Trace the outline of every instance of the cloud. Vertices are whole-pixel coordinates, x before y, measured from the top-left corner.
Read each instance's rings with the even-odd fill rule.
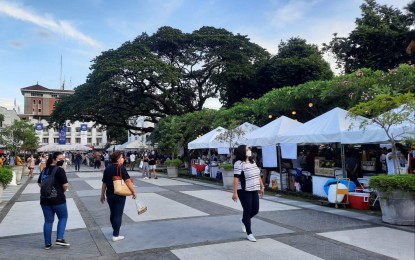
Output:
[[[0,104],[1,104],[0,106],[4,107],[8,109],[9,109],[9,110],[14,108],[14,99],[8,98],[0,98]]]
[[[316,4],[321,0],[308,1],[298,0],[290,0],[287,4],[280,8],[274,11],[269,13],[271,25],[278,28],[284,27],[286,25],[291,24],[303,18],[307,12],[309,10]]]
[[[90,37],[80,32],[75,28],[67,21],[63,20],[57,20],[49,16],[39,15],[25,7],[10,3],[4,2],[0,2],[0,12],[11,17],[27,22],[31,23],[53,32],[61,34],[70,38],[72,38],[84,44],[91,46],[95,48],[102,48],[101,44],[97,41]]]
[[[15,40],[11,41],[10,40],[10,44],[14,47],[19,48],[23,46],[24,45],[23,42]]]

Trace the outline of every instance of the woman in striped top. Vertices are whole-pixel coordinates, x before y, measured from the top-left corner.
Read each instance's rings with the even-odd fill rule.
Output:
[[[258,190],[262,198],[264,191],[264,186],[260,174],[260,170],[252,159],[252,151],[245,145],[241,145],[237,148],[236,155],[236,161],[234,164],[234,177],[233,194],[232,198],[236,203],[239,197],[243,209],[242,226],[242,231],[247,233],[247,239],[252,242],[257,242],[251,231],[251,218],[257,214],[259,210],[259,201]]]

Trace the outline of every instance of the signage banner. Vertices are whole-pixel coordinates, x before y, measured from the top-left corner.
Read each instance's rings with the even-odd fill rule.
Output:
[[[35,126],[36,131],[43,131],[43,123],[36,123],[36,128]]]
[[[87,124],[82,124],[81,123],[80,128],[81,133],[83,131],[87,131],[88,129],[88,128]]]
[[[59,144],[66,144],[66,126],[63,126],[59,131]]]

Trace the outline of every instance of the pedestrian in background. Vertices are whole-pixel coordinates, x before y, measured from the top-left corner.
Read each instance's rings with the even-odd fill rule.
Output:
[[[102,184],[101,195],[100,200],[103,205],[106,199],[110,209],[110,220],[113,230],[113,235],[112,240],[115,242],[124,239],[124,236],[119,235],[122,222],[122,217],[126,200],[126,196],[122,196],[114,194],[113,177],[119,175],[119,172],[121,172],[122,178],[132,193],[132,198],[136,199],[137,195],[132,181],[126,169],[123,165],[124,161],[124,155],[116,151],[111,154],[110,158],[111,164],[104,171],[102,180]]]
[[[33,178],[34,176],[35,160],[33,156],[33,154],[27,159],[29,172],[28,174],[30,178]]]
[[[79,173],[80,169],[81,161],[83,160],[82,156],[80,152],[77,152],[76,156],[75,154],[75,171],[78,171]]]
[[[233,193],[232,198],[236,203],[239,197],[239,199],[243,208],[242,227],[243,232],[246,232],[248,241],[256,242],[256,240],[252,233],[251,226],[251,220],[259,211],[259,201],[258,190],[262,198],[264,194],[264,186],[260,174],[260,170],[252,159],[252,151],[245,145],[241,145],[237,148],[236,155],[236,161],[234,164],[234,176]]]
[[[135,166],[136,160],[136,155],[135,153],[131,153],[130,156],[130,171],[133,171]]]
[[[148,161],[150,173],[149,174],[150,178],[149,176],[150,179],[153,172],[154,178],[154,179],[158,179],[156,175],[156,156],[154,150],[152,150],[151,153],[148,158],[149,158],[149,163]]]
[[[54,152],[47,160],[45,171],[41,172],[37,181],[41,191],[40,204],[43,212],[45,223],[44,221],[43,231],[46,251],[52,247],[52,230],[55,213],[58,218],[56,245],[65,246],[70,246],[70,244],[65,241],[64,236],[66,226],[68,217],[66,198],[64,193],[69,187],[65,170],[60,166],[63,166],[65,158],[61,152]],[[42,190],[42,186],[51,176],[54,171],[54,178],[52,178],[53,182],[50,187],[51,191],[47,197]]]

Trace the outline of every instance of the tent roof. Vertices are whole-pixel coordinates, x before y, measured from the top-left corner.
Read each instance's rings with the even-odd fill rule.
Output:
[[[276,119],[264,126],[250,133],[246,137],[246,144],[250,146],[263,146],[274,145],[280,143],[280,138],[278,137],[282,134],[292,130],[302,125],[302,123],[289,118],[285,116],[282,116]]]
[[[147,147],[144,143],[139,140],[134,140],[136,141],[129,142],[129,143],[125,145],[125,149],[136,149],[147,148]]]
[[[188,143],[188,149],[203,149],[214,148],[213,146],[212,148],[211,142],[220,134],[226,131],[226,129],[222,127],[217,127],[204,135]]]
[[[342,142],[342,133],[349,130],[351,127],[360,125],[361,121],[366,118],[362,117],[352,118],[348,116],[348,111],[344,110],[340,108],[335,108],[307,122],[293,130],[288,133],[281,135],[281,143],[331,143]]]

